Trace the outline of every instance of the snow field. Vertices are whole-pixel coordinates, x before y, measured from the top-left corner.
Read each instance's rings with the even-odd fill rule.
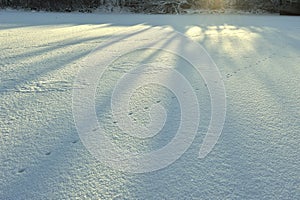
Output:
[[[0,11],[0,159],[0,199],[193,199],[300,199],[300,160],[299,149],[300,135],[300,93],[299,89],[300,75],[299,65],[300,61],[300,25],[298,17],[223,15],[193,15],[187,16],[72,14],[50,13],[31,13],[10,11]],[[148,86],[133,94],[131,103],[132,113],[128,113],[140,123],[148,123],[148,115],[143,114],[152,104],[159,103],[169,108],[170,117],[165,128],[168,135],[159,135],[152,141],[137,141],[123,135],[113,120],[106,104],[109,99],[112,86],[122,73],[121,69],[132,66],[134,61],[142,60],[153,54],[149,62],[161,62],[167,65],[178,65],[182,73],[188,75],[192,84],[197,90],[201,114],[200,127],[194,142],[185,154],[173,164],[162,170],[144,174],[132,174],[117,171],[104,165],[96,160],[81,143],[73,120],[72,109],[72,88],[85,86],[72,84],[82,66],[82,60],[92,50],[110,37],[128,28],[132,29],[151,28],[155,26],[171,28],[182,33],[204,46],[219,68],[225,84],[227,96],[227,116],[222,135],[212,152],[204,159],[197,159],[200,146],[204,137],[210,117],[210,108],[209,95],[202,79],[187,70],[189,65],[179,58],[163,52],[137,51],[119,59],[109,67],[96,96],[97,114],[107,130],[113,134],[115,142],[137,151],[149,151],[163,146],[173,137],[172,133],[178,126],[178,103],[169,91],[161,87]]]

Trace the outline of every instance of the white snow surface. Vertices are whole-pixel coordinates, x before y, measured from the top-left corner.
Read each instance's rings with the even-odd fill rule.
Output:
[[[54,13],[35,12],[0,11],[0,199],[175,199],[300,199],[300,41],[300,22],[299,17],[268,15],[261,16],[249,15],[159,15]],[[200,107],[201,121],[197,135],[192,145],[176,162],[161,170],[142,174],[135,174],[117,171],[105,165],[92,156],[82,143],[77,132],[72,113],[72,89],[84,85],[72,85],[82,65],[83,59],[97,46],[111,37],[129,28],[137,30],[154,27],[167,27],[184,34],[205,48],[220,70],[226,88],[227,100],[227,113],[223,131],[218,143],[210,154],[203,159],[198,159],[199,148],[206,133],[210,115],[210,101],[208,92],[203,81],[185,68],[186,63],[163,52],[134,52],[113,62],[104,77],[103,84],[99,84],[96,100],[97,115],[116,142],[132,150],[143,151],[159,148],[167,143],[172,137],[173,129],[178,128],[178,102],[169,98],[172,94],[164,88],[151,86],[132,95],[130,106],[133,111],[133,117],[141,123],[147,123],[147,116],[140,112],[139,107],[145,108],[158,101],[169,109],[170,118],[166,121],[165,135],[157,135],[154,141],[135,141],[125,138],[112,120],[107,103],[114,83],[123,72],[124,68],[133,66],[131,62],[145,59],[149,62],[177,66],[182,73],[191,77],[192,84],[196,89]]]

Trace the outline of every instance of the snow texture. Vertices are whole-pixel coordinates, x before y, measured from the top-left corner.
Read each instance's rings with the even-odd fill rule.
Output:
[[[92,14],[34,13],[10,11],[0,11],[0,186],[0,199],[300,199],[300,67],[300,23],[297,17],[237,15],[187,15],[183,16]],[[150,86],[142,88],[132,95],[129,106],[133,111],[127,114],[142,124],[147,124],[149,116],[142,113],[157,102],[167,108],[168,117],[162,134],[158,134],[151,141],[137,140],[124,136],[113,119],[109,110],[110,93],[113,85],[123,73],[138,62],[162,63],[167,66],[176,66],[180,72],[188,77],[197,94],[201,117],[199,130],[193,143],[180,159],[166,168],[154,172],[142,174],[134,174],[117,171],[96,160],[81,143],[73,120],[72,109],[72,88],[82,88],[85,84],[72,85],[82,65],[83,60],[94,48],[114,35],[128,28],[137,30],[154,27],[167,27],[184,34],[194,41],[203,45],[218,66],[225,84],[227,96],[227,117],[221,137],[212,152],[203,159],[198,159],[199,148],[205,135],[210,117],[210,102],[208,91],[202,79],[194,74],[185,61],[164,52],[138,51],[122,57],[109,66],[103,81],[99,84],[96,97],[96,107],[97,115],[105,128],[112,136],[116,144],[123,145],[131,151],[148,151],[162,147],[170,141],[180,119],[179,104],[170,91],[158,86]]]

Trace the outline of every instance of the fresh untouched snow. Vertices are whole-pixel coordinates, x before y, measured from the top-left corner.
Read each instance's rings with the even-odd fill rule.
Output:
[[[239,15],[152,15],[59,13],[0,11],[0,174],[0,199],[177,199],[300,199],[300,65],[300,22],[298,17]],[[149,151],[163,147],[173,138],[180,120],[180,103],[168,89],[159,86],[148,85],[132,94],[129,106],[131,110],[130,117],[142,124],[149,123],[149,115],[144,114],[153,104],[158,103],[166,108],[168,116],[162,133],[146,140],[135,140],[124,135],[111,116],[109,104],[113,86],[124,73],[137,63],[148,62],[155,67],[157,63],[167,66],[176,66],[181,73],[188,77],[197,95],[201,118],[198,131],[192,145],[177,161],[165,168],[152,172],[138,174],[118,171],[100,162],[89,152],[80,139],[74,122],[72,109],[73,89],[85,87],[84,83],[73,85],[77,75],[84,65],[84,60],[95,47],[130,28],[138,35],[138,30],[155,28],[170,28],[181,33],[204,47],[218,67],[225,85],[227,98],[227,108],[226,119],[222,133],[217,144],[209,155],[202,159],[198,159],[199,149],[206,133],[211,111],[209,94],[204,81],[189,70],[188,63],[178,56],[159,50],[141,50],[132,52],[119,58],[108,66],[102,81],[98,85],[95,97],[96,111],[99,120],[116,143],[134,151]]]

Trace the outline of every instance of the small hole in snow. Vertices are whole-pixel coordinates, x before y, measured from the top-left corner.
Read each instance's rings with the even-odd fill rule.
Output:
[[[26,169],[24,168],[22,168],[18,170],[18,173],[22,173],[25,172]]]
[[[71,142],[74,144],[78,142],[78,141],[79,140],[75,140]]]

